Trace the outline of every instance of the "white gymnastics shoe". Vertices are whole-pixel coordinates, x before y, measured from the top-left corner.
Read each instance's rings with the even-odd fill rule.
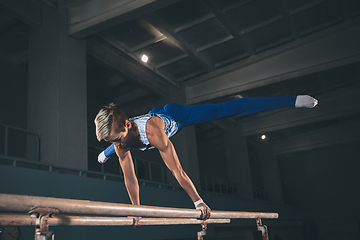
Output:
[[[318,100],[308,95],[298,95],[295,102],[295,107],[302,107],[311,108],[315,107],[318,103]]]
[[[110,157],[106,157],[106,154],[105,156],[104,151],[102,151],[98,156],[98,162],[101,164],[105,163]]]

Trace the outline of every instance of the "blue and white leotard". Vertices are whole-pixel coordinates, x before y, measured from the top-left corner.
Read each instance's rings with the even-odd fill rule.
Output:
[[[162,114],[151,113],[131,118],[129,120],[130,122],[135,123],[137,124],[139,133],[140,133],[140,137],[142,142],[145,146],[144,148],[137,148],[130,145],[126,145],[125,148],[129,150],[137,149],[143,151],[154,148],[155,147],[151,146],[148,140],[146,133],[146,124],[149,119],[156,116],[157,117],[161,118],[164,122],[165,125],[164,130],[168,138],[172,137],[175,134],[179,131],[179,126],[175,120],[170,116]]]

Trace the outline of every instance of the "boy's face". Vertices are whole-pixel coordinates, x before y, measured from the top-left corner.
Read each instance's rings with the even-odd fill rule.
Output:
[[[125,124],[125,131],[120,131],[122,132],[117,133],[112,130],[111,131],[109,135],[105,140],[112,143],[116,146],[120,146],[123,147],[127,144],[129,143],[129,129],[131,129],[131,123],[127,120]]]

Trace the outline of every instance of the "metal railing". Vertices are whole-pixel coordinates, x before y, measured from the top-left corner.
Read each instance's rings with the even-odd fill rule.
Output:
[[[40,148],[38,135],[34,132],[23,129],[2,124],[0,124],[0,127],[4,127],[4,147],[3,154],[0,153],[0,165],[4,165],[32,169],[59,173],[84,177],[96,178],[99,179],[123,182],[123,174],[119,165],[119,174],[114,174],[105,172],[103,163],[101,166],[101,171],[83,170],[65,167],[57,166],[40,162],[39,155],[39,150]],[[145,168],[141,168],[142,174],[139,178],[139,185],[182,191],[180,187],[169,185],[165,183],[165,175],[163,167],[160,164],[154,163],[141,159],[134,158],[134,162],[136,173],[138,173],[139,166],[145,166]],[[8,153],[9,143],[9,129],[11,129],[28,134],[34,135],[36,142],[36,161],[23,157],[13,156]],[[154,169],[158,169],[161,174],[160,178],[157,180],[153,173]],[[88,146],[91,148],[98,150],[102,150],[101,148]],[[26,140],[25,136],[24,140]]]
[[[229,181],[225,179],[218,178],[202,174],[200,176],[201,185],[201,189],[205,191],[223,194],[236,196],[237,194],[237,184]]]
[[[123,174],[119,165],[119,174],[106,173],[103,164],[101,166],[101,172],[95,171],[82,170],[64,167],[56,166],[40,162],[40,140],[37,133],[24,129],[3,124],[0,124],[0,138],[2,134],[4,143],[2,152],[0,146],[0,165],[9,165],[15,167],[20,167],[40,170],[67,174],[72,175],[102,179],[106,180],[123,181]],[[140,172],[143,173],[139,177],[139,183],[144,186],[153,186],[175,190],[179,190],[179,187],[172,186],[165,184],[165,175],[163,167],[160,164],[154,163],[141,159],[134,158],[134,162],[136,173]],[[28,150],[36,154],[35,159],[30,159],[27,155],[26,147],[24,153],[25,157],[14,156],[17,154],[8,153],[11,146],[9,139],[14,138],[21,141],[28,141],[27,136],[29,134],[35,137],[35,144],[32,145],[28,143]],[[156,169],[160,172],[160,176],[157,180],[153,173]],[[101,151],[104,149],[88,146],[91,148]],[[20,133],[25,134],[20,137],[15,135]],[[10,133],[15,130],[16,132]]]
[[[81,177],[86,177],[106,180],[123,182],[123,176],[119,174],[114,174],[103,172],[76,169],[58,166],[53,165],[29,160],[16,157],[0,155],[0,165],[6,165],[15,167],[19,167],[44,171],[53,172],[64,174],[73,175]],[[179,191],[183,191],[182,188],[176,186],[165,184],[165,183],[149,181],[150,180],[139,179],[139,185],[159,188]]]
[[[9,156],[8,152],[9,144],[9,130],[14,130],[28,134],[32,135],[35,137],[36,147],[35,145],[36,151],[36,158],[35,160],[39,161],[40,159],[40,151],[39,136],[35,132],[7,125],[3,124],[0,124],[0,127],[3,127],[4,129],[4,154],[5,156]]]
[[[138,158],[133,158],[134,163],[135,173],[138,178],[138,179],[159,183],[165,183],[165,172],[164,168],[161,164]],[[91,149],[95,150],[99,153],[104,150],[103,148],[89,145],[88,148]],[[101,164],[101,172],[103,173],[107,172],[105,170],[104,164]],[[121,168],[119,164],[119,175],[123,176]],[[158,176],[160,177],[155,177]]]
[[[261,200],[268,201],[268,194],[266,190],[264,189],[253,187],[254,200],[255,199]]]
[[[136,175],[141,179],[142,179],[146,180],[148,175],[149,181],[156,182],[160,182],[154,178],[153,170],[154,172],[156,168],[159,170],[160,170],[161,180],[162,183],[165,183],[165,174],[163,166],[160,164],[156,163],[141,159],[136,158],[134,159],[135,171]],[[140,174],[140,171],[145,171],[149,174],[143,173]]]

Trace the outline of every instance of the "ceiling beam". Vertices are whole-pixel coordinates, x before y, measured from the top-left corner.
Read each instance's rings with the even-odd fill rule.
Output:
[[[96,97],[105,96],[106,102],[110,97],[111,102],[111,98],[115,91],[117,91],[116,93],[118,96],[121,91],[120,92],[120,88],[128,90],[127,86],[131,85],[128,78],[127,80],[119,74],[117,75],[113,75],[112,77],[108,77],[106,73],[102,72],[97,69],[93,71],[95,72],[91,72],[87,75],[92,79],[88,82],[88,90],[89,94]],[[101,82],[101,86],[98,85],[98,79],[102,79]],[[96,86],[96,87],[90,85],[94,83],[95,81]]]
[[[302,39],[294,44],[286,45],[278,49],[260,54],[249,60],[245,60],[238,65],[226,67],[186,84],[186,90],[187,104],[194,104],[210,100],[215,98],[222,97],[259,87],[318,72],[345,65],[351,64],[360,61],[360,24],[358,23],[344,28],[344,26],[334,33],[333,30],[324,35]]]
[[[128,46],[129,51],[131,51],[133,53],[147,47],[151,45],[162,41],[166,39],[166,37],[161,35],[162,36],[159,36],[155,38],[149,40],[143,43],[132,48],[129,48]]]
[[[180,60],[185,58],[189,56],[188,55],[184,53],[184,54],[178,56],[168,60],[155,65],[155,67],[156,69],[161,68],[165,66]]]
[[[311,1],[311,2],[302,6],[292,10],[288,13],[291,15],[294,15],[310,9],[316,6],[326,2],[328,0],[314,0],[316,1]]]
[[[0,33],[1,33],[13,27],[19,23],[21,23],[18,20],[11,17],[5,15],[1,15],[0,22]]]
[[[201,57],[194,46],[188,43],[188,41],[176,33],[174,29],[170,27],[168,23],[159,16],[155,14],[149,14],[145,16],[144,15],[144,19],[150,23],[152,25],[165,36],[173,43],[179,48],[192,58],[192,59],[205,69],[205,70],[209,72],[213,70],[213,65],[210,61],[203,57]]]
[[[46,5],[46,6],[52,8],[50,9],[56,10],[57,8],[57,2],[54,1],[56,0],[36,0],[38,3]]]
[[[106,66],[127,76],[132,79],[138,84],[144,87],[156,95],[162,98],[169,98],[170,97],[168,86],[166,85],[153,74],[152,73],[126,58],[125,56],[121,56],[117,53],[105,45],[98,42],[93,39],[89,39],[87,43],[87,53],[91,55],[98,61]]]
[[[36,28],[41,26],[41,4],[38,4],[35,2],[27,0],[0,0],[0,6],[2,6],[7,10],[3,12],[5,12],[10,15],[22,22],[32,27]]]
[[[278,7],[279,11],[283,18],[283,20],[284,20],[294,39],[299,39],[299,33],[297,29],[295,27],[293,21],[290,17],[289,11],[288,2],[284,0],[276,0],[276,3]]]
[[[226,132],[230,132],[239,124],[237,124],[233,122],[229,119],[219,119],[221,120],[216,120],[209,122],[211,123],[218,127],[219,128]]]
[[[117,105],[121,107],[122,106],[127,105],[137,100],[142,99],[146,97],[151,94],[149,92],[142,89],[138,89],[133,93],[121,94],[116,97],[112,98],[115,100],[113,100]]]
[[[242,35],[245,34],[252,32],[261,28],[263,28],[271,24],[279,21],[283,19],[284,18],[280,15],[278,15],[274,17],[259,23],[251,26],[240,31]]]
[[[180,32],[188,29],[205,22],[215,17],[214,16],[212,13],[210,13],[191,22],[187,24],[177,27],[174,31],[175,33],[179,33]]]
[[[206,0],[206,1],[203,0],[203,2],[210,10],[216,17],[218,20],[234,38],[238,41],[242,48],[246,51],[249,56],[255,55],[255,51],[254,47],[247,38],[243,35],[242,35],[235,31],[231,24],[231,21],[227,18],[224,15],[221,9],[221,7],[218,1],[210,1]]]
[[[360,114],[360,87],[358,83],[357,86],[350,87],[342,90],[329,92],[324,95],[318,96],[319,104],[314,109],[298,108],[290,108],[286,110],[268,111],[252,116],[247,117],[241,120],[241,125],[244,137],[259,134],[264,134],[272,131],[284,129],[297,126],[329,120]]]
[[[68,14],[69,26],[68,31],[70,36],[79,39],[84,37],[101,31],[127,21],[175,3],[180,0],[107,0],[89,0],[85,2],[83,0],[80,5],[75,2],[68,5]]]
[[[104,81],[102,81],[102,89],[106,89],[104,90],[107,91],[114,88],[128,84],[128,80],[123,77],[122,77],[118,75],[115,75],[108,78],[109,79],[104,79]]]
[[[222,10],[224,13],[227,12],[231,11],[237,8],[239,8],[254,1],[255,0],[244,0],[240,1],[235,1],[229,5],[225,6]]]
[[[326,147],[333,146],[356,141],[359,141],[360,128],[358,123],[354,123],[350,124],[343,124],[338,126],[321,129],[312,131],[308,133],[296,135],[283,140],[277,141],[272,144],[273,150],[276,155],[285,154],[302,151],[320,148],[321,147]]]
[[[171,84],[178,88],[180,88],[180,84],[178,83],[174,80],[161,73],[161,72],[157,70],[156,65],[149,61],[146,63],[142,62],[141,58],[135,54],[133,53],[131,49],[127,49],[127,47],[119,41],[116,40],[111,34],[105,33],[100,33],[96,35],[103,40],[103,41],[112,46],[126,55],[127,55],[139,63],[164,79]]]
[[[87,2],[89,0],[65,0],[66,2],[66,6],[67,8],[76,7],[80,6]]]
[[[206,50],[221,44],[234,38],[233,37],[232,35],[231,35],[227,35],[229,36],[224,37],[212,42],[197,48],[196,50],[198,53]]]

